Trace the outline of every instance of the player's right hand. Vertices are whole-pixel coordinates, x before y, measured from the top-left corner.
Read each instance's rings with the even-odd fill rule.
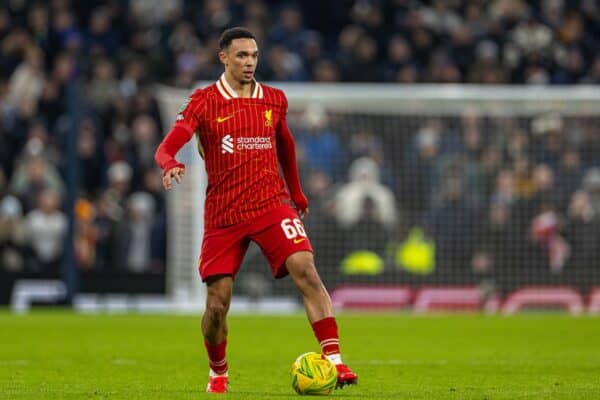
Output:
[[[165,190],[170,190],[172,186],[172,179],[174,178],[177,183],[181,183],[183,177],[185,172],[185,168],[179,167],[174,167],[164,173],[162,182]]]

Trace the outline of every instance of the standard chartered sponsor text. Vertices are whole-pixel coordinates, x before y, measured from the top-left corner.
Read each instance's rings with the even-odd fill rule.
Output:
[[[271,137],[237,137],[236,140],[236,150],[257,150],[272,149]]]

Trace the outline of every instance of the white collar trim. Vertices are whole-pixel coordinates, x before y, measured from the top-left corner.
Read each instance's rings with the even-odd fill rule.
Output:
[[[231,88],[231,87],[225,78],[224,72],[216,83],[217,88],[220,93],[225,99],[229,100],[233,98],[239,98],[237,92]],[[250,98],[257,98],[262,99],[264,95],[263,90],[260,84],[254,79],[255,87],[253,92]]]

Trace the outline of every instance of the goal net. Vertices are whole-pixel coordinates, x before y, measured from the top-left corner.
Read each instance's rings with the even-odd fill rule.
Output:
[[[549,88],[545,87],[424,85],[414,86],[335,84],[281,84],[289,99],[288,121],[295,137],[302,184],[310,202],[310,214],[304,221],[315,251],[316,266],[338,305],[389,306],[420,305],[417,294],[433,289],[433,298],[443,293],[441,304],[458,295],[463,300],[472,292],[479,305],[492,298],[501,302],[520,290],[533,289],[536,300],[548,288],[565,288],[584,300],[600,282],[600,95],[593,87]],[[196,270],[203,225],[202,206],[206,180],[195,143],[189,144],[179,156],[188,166],[185,182],[169,193],[168,289],[173,296],[202,297],[203,289]],[[234,294],[258,299],[267,296],[298,296],[290,280],[272,281],[268,265],[257,247],[250,247],[237,281]],[[158,96],[166,125],[170,125],[189,92],[160,86]],[[456,288],[467,290],[457,295]]]

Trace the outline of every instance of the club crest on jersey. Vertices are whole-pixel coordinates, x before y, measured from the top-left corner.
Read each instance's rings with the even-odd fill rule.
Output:
[[[264,111],[265,125],[265,127],[272,127],[272,109],[270,109]]]

